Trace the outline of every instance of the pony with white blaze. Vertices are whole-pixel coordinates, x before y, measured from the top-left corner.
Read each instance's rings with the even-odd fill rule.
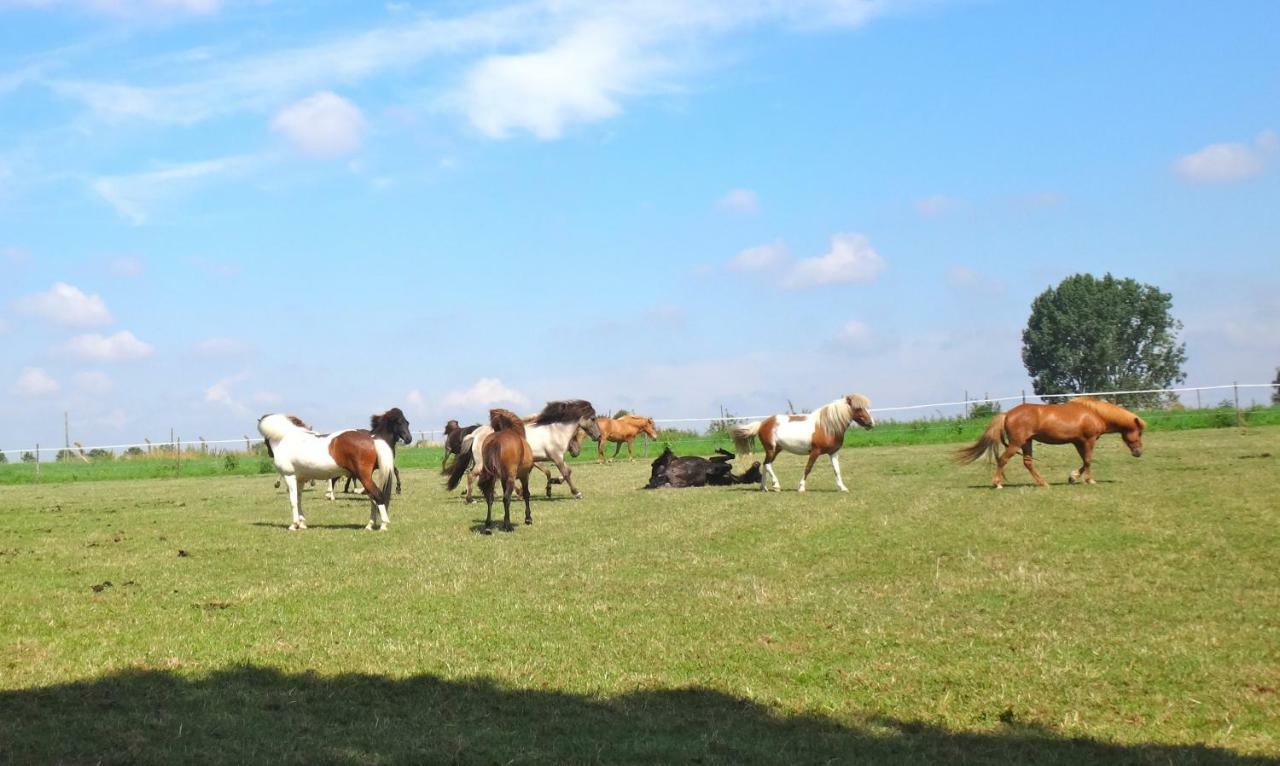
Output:
[[[371,502],[370,520],[365,529],[372,530],[381,521],[381,529],[385,531],[389,522],[387,511],[394,472],[394,454],[389,444],[366,431],[350,429],[327,434],[318,434],[308,428],[296,417],[284,414],[268,414],[258,420],[258,429],[267,444],[268,451],[287,486],[293,515],[290,530],[306,529],[306,521],[302,511],[301,484],[309,480],[355,476],[364,487]],[[375,470],[380,474],[381,483],[375,484],[373,476]]]
[[[768,491],[765,478],[771,478],[774,491],[781,489],[772,464],[778,453],[783,451],[809,456],[798,491],[806,492],[806,480],[818,456],[829,455],[839,491],[848,492],[842,478],[837,454],[844,443],[845,433],[853,422],[869,430],[875,426],[868,397],[858,394],[849,394],[805,415],[778,414],[763,420],[732,428],[731,432],[739,454],[750,454],[753,440],[758,437],[765,453],[760,482],[760,491]]]

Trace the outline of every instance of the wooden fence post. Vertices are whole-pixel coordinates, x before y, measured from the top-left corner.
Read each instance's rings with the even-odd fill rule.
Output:
[[[37,442],[35,449],[35,481],[38,483],[40,479],[40,446]]]
[[[1238,427],[1244,426],[1242,413],[1240,409],[1238,391],[1238,382],[1233,382],[1234,404],[1235,405],[1236,421]]]

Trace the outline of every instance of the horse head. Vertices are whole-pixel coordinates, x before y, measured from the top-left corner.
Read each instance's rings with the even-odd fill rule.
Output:
[[[1121,431],[1121,435],[1124,442],[1130,450],[1133,457],[1141,457],[1143,449],[1142,440],[1142,435],[1146,425],[1145,421],[1140,418],[1135,416],[1131,426]]]
[[[460,429],[460,423],[456,420],[449,420],[444,427],[443,432],[446,437],[455,431]]]
[[[657,432],[655,422],[652,417],[646,417],[643,422],[642,431],[651,439],[657,440]]]
[[[393,408],[382,414],[372,416],[370,423],[371,429],[375,432],[383,431],[392,437],[392,441],[398,441],[406,445],[411,444],[413,440],[407,419],[399,408]]]
[[[870,409],[870,402],[868,398],[859,394],[850,394],[845,397],[846,402],[852,411],[852,418],[854,422],[866,429],[872,429],[875,425],[875,421]]]

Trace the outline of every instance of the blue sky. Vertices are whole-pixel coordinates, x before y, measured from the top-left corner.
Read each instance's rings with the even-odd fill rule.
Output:
[[[259,413],[286,409],[328,429],[354,424],[391,404],[404,407],[416,429],[477,417],[492,403],[532,409],[545,399],[578,397],[670,418],[817,405],[854,390],[888,406],[1029,389],[1018,349],[1031,298],[1069,273],[1110,271],[1170,290],[1189,350],[1188,384],[1269,381],[1280,361],[1280,51],[1274,43],[1280,9],[1275,3],[760,0],[673,2],[306,3],[275,0],[0,0],[0,440],[0,447],[61,442],[61,412],[70,410],[73,436],[89,445],[168,435],[230,437],[250,432]]]

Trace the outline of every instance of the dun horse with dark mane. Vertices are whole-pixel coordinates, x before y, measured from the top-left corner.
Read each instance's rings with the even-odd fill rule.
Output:
[[[504,409],[491,409],[490,414],[490,426],[493,432],[485,439],[481,449],[481,467],[478,483],[487,503],[487,510],[483,533],[488,535],[491,531],[495,481],[501,481],[503,492],[504,516],[502,527],[503,531],[513,531],[510,516],[510,502],[515,483],[519,481],[525,508],[525,525],[532,525],[528,477],[534,462],[533,451],[525,436],[525,424],[516,414]],[[455,490],[471,462],[460,457],[455,462],[447,483],[447,489]]]
[[[1083,396],[1060,404],[1022,404],[995,416],[982,436],[972,446],[956,451],[955,460],[963,464],[972,462],[988,452],[996,456],[996,468],[992,483],[993,488],[1002,488],[1004,481],[1004,468],[1015,452],[1022,450],[1024,465],[1038,486],[1049,486],[1034,465],[1033,440],[1048,444],[1074,444],[1081,458],[1083,466],[1071,472],[1068,481],[1073,484],[1080,479],[1089,484],[1095,483],[1091,473],[1092,455],[1096,441],[1102,434],[1119,433],[1134,457],[1142,455],[1142,436],[1146,423],[1132,412],[1111,403]],[[998,445],[1006,445],[1003,451],[998,451]]]

